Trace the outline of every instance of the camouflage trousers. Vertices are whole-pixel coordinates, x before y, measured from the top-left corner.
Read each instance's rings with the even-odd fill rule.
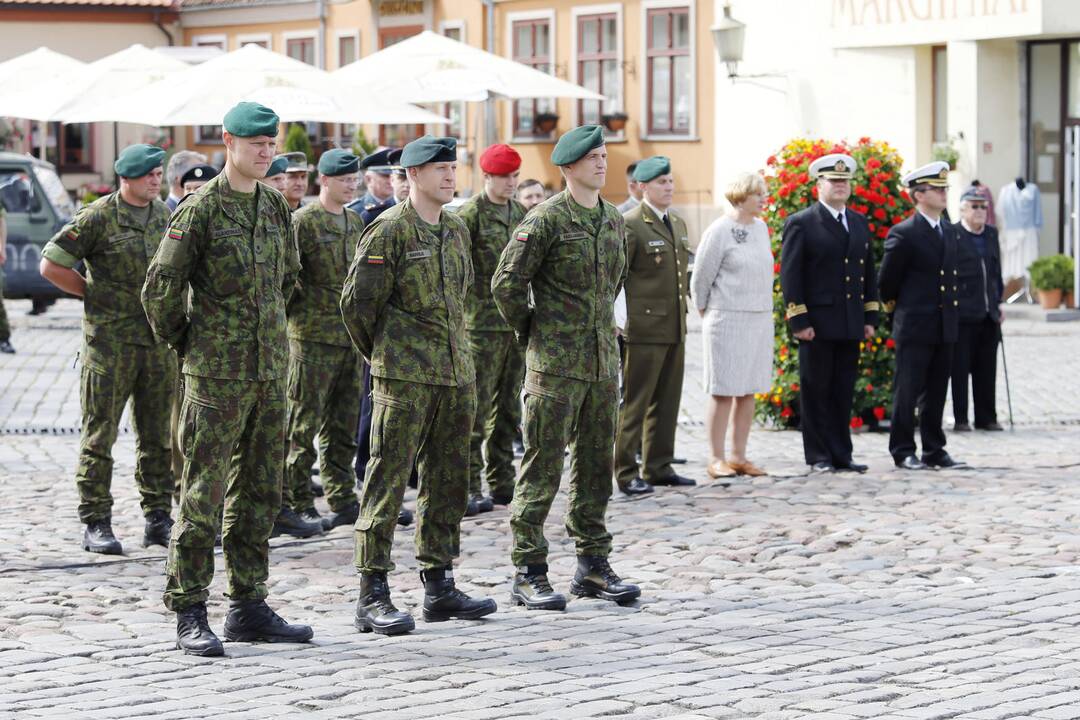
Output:
[[[10,340],[10,327],[6,311],[3,302],[4,274],[3,268],[0,266],[0,341]]]
[[[142,346],[86,336],[83,343],[80,393],[82,416],[80,447],[76,478],[80,499],[78,510],[80,520],[85,523],[110,517],[113,502],[110,490],[113,471],[112,450],[125,406],[131,401],[131,422],[136,438],[136,464],[134,476],[144,514],[154,510],[170,511],[174,478],[171,468],[171,439],[169,433],[169,415],[175,391],[175,354],[164,344]]]
[[[313,443],[318,436],[320,472],[326,498],[332,510],[339,511],[356,502],[354,473],[351,465],[357,451],[356,430],[360,410],[362,373],[361,358],[353,348],[320,343],[291,340],[287,390],[287,452],[283,490],[283,504],[299,512],[314,505],[314,496],[311,490],[311,469],[316,459]]]
[[[419,480],[417,503],[416,556],[421,569],[448,568],[458,553],[460,524],[468,501],[468,443],[463,442],[472,426],[475,412],[475,388],[473,383],[459,387],[441,386],[372,377],[373,410],[370,455],[360,499],[360,513],[355,528],[355,565],[361,573],[387,572],[393,569],[391,550],[394,532],[406,485],[415,462]]]
[[[227,595],[234,600],[261,599],[267,596],[269,537],[281,503],[281,485],[285,452],[285,380],[258,381],[213,379],[186,375],[180,433],[184,459],[180,511],[173,528],[166,571],[165,607],[175,611],[206,601],[214,573],[214,544],[220,526],[228,584]]]
[[[511,556],[514,566],[546,563],[548,546],[542,529],[560,484],[564,463],[564,450],[569,444],[571,451],[570,483],[566,527],[575,544],[577,555],[607,556],[611,549],[611,535],[606,531],[605,519],[607,504],[612,491],[613,450],[619,390],[617,378],[591,382],[551,375],[529,370],[525,377],[524,455],[511,506],[510,524],[513,537]]]
[[[524,355],[512,332],[495,332],[469,331],[468,339],[476,370],[477,409],[470,440],[470,494],[482,493],[482,478],[493,495],[513,496],[515,478],[513,442],[520,415],[520,394],[524,371]]]

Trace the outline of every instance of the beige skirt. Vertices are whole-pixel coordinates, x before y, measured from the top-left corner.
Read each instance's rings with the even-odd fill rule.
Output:
[[[707,309],[703,320],[704,366],[704,386],[709,394],[719,396],[745,396],[769,391],[772,385],[774,332],[772,313],[768,311],[752,312]]]

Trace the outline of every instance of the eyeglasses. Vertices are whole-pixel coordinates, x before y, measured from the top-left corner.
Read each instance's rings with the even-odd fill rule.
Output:
[[[970,209],[975,210],[987,210],[989,205],[982,203],[970,203],[969,205]]]

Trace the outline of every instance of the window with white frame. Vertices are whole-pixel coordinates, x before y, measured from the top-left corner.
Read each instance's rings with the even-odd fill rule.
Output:
[[[205,126],[194,126],[194,142],[201,144],[224,144],[222,135],[223,129],[221,125],[209,125]],[[227,51],[227,38],[223,35],[205,35],[192,37],[192,47],[214,47],[223,51]]]
[[[337,53],[338,69],[356,61],[359,57],[359,33],[350,33],[337,36]]]
[[[441,103],[435,111],[450,121],[448,125],[438,126],[438,130],[432,129],[433,134],[450,136],[456,138],[460,143],[464,143],[466,139],[466,104],[462,101]],[[450,39],[465,43],[465,28],[464,21],[447,21],[441,24],[441,34]]]
[[[577,84],[606,96],[607,100],[578,100],[578,124],[601,124],[601,116],[620,109],[619,104],[622,91],[622,76],[619,57],[618,20],[616,13],[579,15],[576,20],[577,44],[576,70]]]
[[[237,46],[242,47],[249,45],[254,45],[266,49],[271,49],[271,37],[268,35],[241,35],[237,37]]]
[[[552,22],[550,16],[540,18],[515,20],[512,24],[512,59],[547,74],[552,74],[553,64]],[[535,119],[538,115],[555,112],[554,100],[543,98],[518,100],[513,103],[513,135],[520,138],[541,137],[550,137],[551,133],[536,133]]]
[[[316,65],[316,38],[313,36],[307,36],[285,37],[285,54],[289,57],[300,61],[310,65]]]
[[[690,7],[664,7],[647,10],[646,87],[647,133],[653,135],[689,136],[692,130],[691,116],[693,111],[691,37]]]

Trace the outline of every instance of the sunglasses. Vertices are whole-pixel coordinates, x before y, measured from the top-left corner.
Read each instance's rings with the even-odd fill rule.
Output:
[[[970,203],[969,206],[972,210],[984,210],[988,209],[988,205],[983,203]]]

